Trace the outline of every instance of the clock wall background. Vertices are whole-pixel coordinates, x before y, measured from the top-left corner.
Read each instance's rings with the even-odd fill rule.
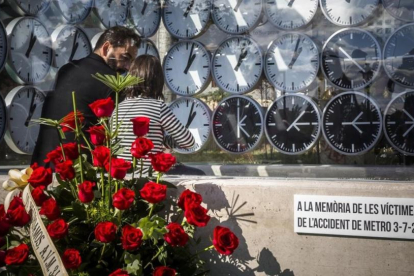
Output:
[[[414,16],[414,3],[409,0],[364,0],[356,2],[358,6],[342,7],[348,2],[337,0],[254,0],[168,1],[168,9],[163,10],[164,1],[151,0],[109,1],[110,7],[106,7],[107,1],[72,1],[74,6],[66,5],[66,1],[49,1],[37,0],[45,10],[33,14],[45,27],[51,38],[54,60],[46,77],[33,85],[45,95],[52,90],[57,70],[66,60],[79,58],[89,52],[72,51],[74,45],[87,45],[97,33],[113,22],[133,27],[148,39],[148,47],[141,47],[139,53],[159,55],[162,62],[167,54],[175,56],[173,47],[180,46],[187,51],[188,57],[180,57],[185,68],[176,75],[195,87],[178,89],[175,83],[165,87],[166,102],[172,102],[184,96],[200,99],[212,113],[220,108],[220,112],[230,112],[216,118],[229,118],[229,130],[241,138],[232,145],[218,145],[211,130],[195,152],[200,154],[177,154],[179,161],[191,164],[318,164],[381,165],[412,165],[414,152],[414,93],[407,92],[414,88]],[[336,96],[351,91],[362,93],[370,99],[366,102],[358,100],[363,108],[372,100],[382,113],[381,130],[369,134],[375,143],[364,148],[364,140],[357,134],[368,129],[379,122],[375,117],[357,105],[344,104],[339,110],[344,116],[336,116],[335,122],[322,121],[324,112],[329,112],[328,102]],[[257,127],[262,128],[261,137],[253,137],[259,143],[249,143],[251,135],[247,121],[243,119],[246,108],[242,106],[226,109],[226,98],[237,95],[249,97],[262,107],[263,124],[250,119]],[[3,139],[0,144],[0,166],[28,164],[31,155],[16,154]],[[0,19],[5,28],[15,18],[29,16],[28,12],[16,7],[16,0],[6,0],[0,6]],[[2,69],[2,38],[0,29],[0,77],[0,93],[4,99],[19,84],[9,70]],[[197,107],[180,103],[180,108],[175,110],[190,129],[197,116]],[[221,64],[214,64],[213,56],[225,40],[233,41],[228,50],[219,52]],[[331,124],[341,124],[334,144],[325,140],[326,133],[333,129]],[[307,145],[282,143],[295,132]],[[306,108],[298,107],[299,102],[309,103],[299,97],[287,97],[298,93],[314,102]],[[345,137],[356,141],[341,151],[341,140]],[[278,100],[272,119],[266,111]],[[200,42],[195,44],[176,44],[183,39]],[[238,46],[236,38],[240,35],[249,37]],[[250,41],[259,48],[260,55],[245,41]],[[209,59],[203,57],[205,49],[210,57],[210,68],[205,68]],[[61,27],[73,23],[80,31]],[[357,99],[358,93],[350,94],[349,102]],[[250,82],[248,76],[258,76],[259,81]],[[128,15],[122,12],[126,4],[130,6]],[[248,57],[258,55],[264,58],[260,61]],[[149,14],[146,20],[140,19],[139,14]],[[332,36],[337,33],[347,33],[346,37]],[[210,121],[210,127],[222,123]],[[202,45],[203,49],[195,49],[193,45]],[[243,153],[237,154],[238,147],[243,149]],[[74,42],[80,32],[83,37]],[[58,30],[66,30],[59,37]],[[358,149],[352,154],[352,145]],[[343,104],[338,96],[338,106]],[[236,150],[226,151],[227,146]],[[346,7],[347,14],[340,13]],[[211,9],[205,4],[211,2]],[[319,114],[310,116],[312,111]],[[313,118],[310,123],[305,118]],[[205,134],[206,128],[199,132]]]

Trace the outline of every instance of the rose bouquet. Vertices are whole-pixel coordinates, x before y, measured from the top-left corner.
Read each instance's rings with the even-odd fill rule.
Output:
[[[194,239],[196,228],[206,226],[210,218],[207,211],[202,205],[202,196],[187,189],[171,204],[167,204],[167,189],[175,189],[174,185],[160,179],[175,162],[175,157],[167,153],[149,154],[154,144],[145,137],[149,129],[149,118],[139,117],[132,120],[136,139],[130,149],[133,159],[132,163],[116,156],[123,151],[116,139],[122,124],[109,123],[113,112],[117,123],[119,93],[127,86],[135,84],[141,81],[131,76],[103,76],[98,73],[95,77],[116,92],[115,102],[110,98],[96,101],[89,106],[98,118],[98,124],[87,129],[89,140],[82,129],[83,115],[76,108],[76,100],[73,92],[74,111],[60,120],[40,119],[38,123],[55,127],[60,137],[60,146],[48,153],[45,160],[54,170],[34,164],[22,171],[14,170],[9,171],[10,179],[2,184],[9,192],[4,205],[0,204],[0,275],[157,275],[206,275],[207,271],[199,253],[215,248],[219,254],[229,255],[238,247],[238,239],[228,228],[217,226],[211,235],[212,245],[198,252],[193,248],[198,242]],[[150,158],[152,166],[148,176],[142,177],[142,158]],[[65,142],[68,131],[75,134],[75,141]],[[53,183],[53,170],[58,183]],[[132,172],[131,177],[127,177],[128,172]]]

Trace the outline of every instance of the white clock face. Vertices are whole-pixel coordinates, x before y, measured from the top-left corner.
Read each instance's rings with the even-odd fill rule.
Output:
[[[207,86],[210,81],[210,53],[206,50],[202,44],[196,41],[184,40],[173,45],[165,57],[163,67],[165,79],[167,85],[175,94],[190,96],[202,92]]]
[[[284,29],[295,29],[300,28],[310,23],[316,13],[318,6],[318,0],[267,0],[266,3],[265,10],[270,22],[274,24],[277,28]]]
[[[260,80],[263,68],[263,57],[260,48],[256,42],[249,38],[240,36],[235,36],[223,41],[214,54],[212,63],[213,77],[218,86],[225,91],[236,94],[246,93],[254,89],[256,85]]]
[[[378,8],[380,0],[356,0],[358,1],[350,0],[320,0],[321,7],[324,14],[326,18],[334,24],[340,26],[354,26],[362,24],[366,22],[375,15],[374,14]]]
[[[3,138],[6,131],[7,123],[7,110],[5,102],[2,96],[0,96],[0,142],[1,142]]]
[[[271,43],[265,56],[265,73],[269,82],[279,90],[289,92],[296,92],[304,89],[314,82],[319,68],[319,52],[314,42],[308,37],[304,35],[296,33],[289,33],[282,36]]]
[[[166,0],[164,4],[163,15],[164,24],[170,34],[177,38],[193,38],[200,35],[207,29],[210,16],[211,4],[211,0]]]
[[[40,118],[44,101],[44,96],[36,88],[29,86],[19,86],[14,89],[7,95],[5,100],[8,108],[8,129],[5,138],[7,143],[11,149],[20,154],[31,154],[36,143],[40,127],[40,124],[33,124],[31,120]]]
[[[50,4],[50,0],[10,0],[10,2],[9,2],[11,6],[15,11],[21,15],[36,15],[43,12],[47,10]]]
[[[128,11],[129,6],[128,5],[128,0],[95,0],[95,5],[98,16],[100,18],[101,22],[105,28],[108,28],[116,26],[121,26],[125,25],[127,21]]]
[[[161,7],[160,0],[131,0],[130,5],[130,17],[135,27],[139,33],[143,37],[150,37],[155,34],[159,26],[161,18]]]
[[[30,84],[39,82],[45,78],[49,71],[52,61],[52,49],[49,35],[45,27],[37,19],[29,17],[25,17],[23,18],[17,18],[10,22],[7,28],[10,46],[10,53],[8,59],[7,69],[9,73],[15,81],[22,83]]]
[[[151,40],[147,39],[142,39],[137,53],[137,57],[143,55],[149,55],[157,57],[159,59],[160,59],[158,50],[157,49],[155,45]]]
[[[181,97],[170,104],[170,108],[179,121],[191,132],[195,140],[195,145],[191,148],[186,149],[182,148],[175,148],[174,150],[179,153],[194,153],[200,151],[206,144],[209,139],[210,135],[210,125],[211,111],[206,104],[199,100],[194,98],[185,97]]]
[[[7,35],[6,31],[3,25],[0,20],[0,73],[2,69],[3,69],[6,62],[8,50]]]
[[[216,24],[218,28],[227,33],[234,34],[242,34],[253,29],[257,26],[260,21],[262,13],[263,8],[263,4],[262,0],[213,0],[213,4],[212,15],[214,23]]]
[[[64,25],[55,30],[52,34],[53,47],[55,51],[55,66],[59,68],[69,62],[83,58],[89,56],[92,51],[90,43],[88,38],[86,34],[79,28],[74,26],[68,25]]]
[[[66,21],[67,22],[71,24],[76,24],[81,22],[85,20],[89,14],[91,10],[93,4],[93,0],[74,0],[70,1],[64,0],[57,0],[57,5],[63,16]]]

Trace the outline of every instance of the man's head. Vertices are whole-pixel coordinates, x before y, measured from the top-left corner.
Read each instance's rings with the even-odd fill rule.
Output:
[[[120,73],[123,73],[129,70],[131,62],[135,59],[141,40],[138,34],[137,34],[131,29],[124,27],[120,26],[116,26],[111,28],[107,30],[102,34],[97,42],[95,47],[94,52],[102,57],[108,65],[114,70]]]

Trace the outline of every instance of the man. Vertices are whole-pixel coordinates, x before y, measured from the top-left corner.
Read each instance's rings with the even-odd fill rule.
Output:
[[[113,92],[106,86],[91,76],[97,73],[104,74],[115,75],[117,72],[122,74],[129,70],[130,63],[136,57],[140,42],[140,38],[133,30],[123,27],[117,26],[109,29],[104,32],[98,41],[92,54],[85,58],[77,61],[73,61],[61,67],[57,75],[55,86],[55,90],[48,94],[44,104],[41,117],[57,120],[61,119],[73,110],[72,95],[72,91],[75,91],[77,109],[83,113],[84,117],[84,130],[86,130],[92,125],[97,123],[97,119],[88,105],[97,100],[109,97],[114,97]],[[31,164],[36,162],[40,165],[44,165],[43,161],[46,157],[47,153],[56,148],[59,144],[59,139],[57,130],[52,127],[41,125],[38,139],[32,157]],[[74,133],[66,133],[67,140],[63,142],[70,142],[74,140]]]

